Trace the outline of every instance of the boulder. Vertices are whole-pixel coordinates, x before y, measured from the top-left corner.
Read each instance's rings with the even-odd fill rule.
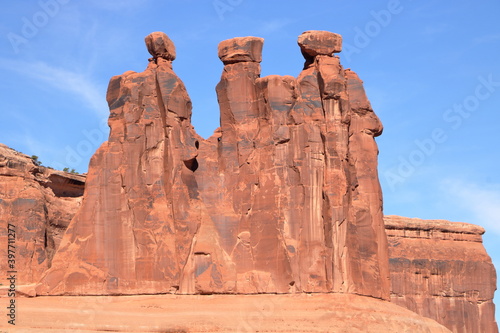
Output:
[[[331,32],[325,31],[310,30],[303,33],[298,37],[298,44],[304,56],[313,57],[320,55],[332,56],[334,53],[338,53],[342,51],[342,36]]]

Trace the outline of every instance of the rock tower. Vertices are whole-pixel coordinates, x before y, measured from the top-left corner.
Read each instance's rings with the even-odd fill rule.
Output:
[[[387,242],[382,215],[382,196],[377,174],[377,147],[374,138],[382,133],[382,125],[370,106],[361,81],[355,73],[342,67],[336,53],[341,52],[341,35],[323,31],[308,31],[299,36],[298,43],[305,60],[304,69],[297,78],[289,76],[259,76],[263,39],[254,37],[233,38],[220,43],[218,55],[224,65],[222,76],[216,89],[221,111],[221,127],[206,141],[196,134],[191,124],[191,102],[183,84],[171,67],[176,54],[174,44],[164,33],[156,32],[146,37],[146,45],[153,58],[143,73],[127,72],[110,80],[107,96],[110,111],[109,124],[111,129],[109,140],[100,147],[91,160],[82,206],[72,221],[52,262],[37,290],[38,294],[55,294],[259,293],[334,292],[351,293],[389,299],[390,289]]]

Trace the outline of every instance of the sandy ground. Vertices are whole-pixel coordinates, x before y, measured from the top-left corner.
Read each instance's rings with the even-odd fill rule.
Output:
[[[0,332],[170,332],[323,332],[450,332],[434,321],[420,317],[408,310],[387,302],[367,297],[339,294],[301,294],[297,295],[199,295],[192,296],[174,295],[97,297],[95,296],[17,298],[16,326],[8,325],[5,305],[9,303],[7,298],[0,298],[2,313],[0,325]]]

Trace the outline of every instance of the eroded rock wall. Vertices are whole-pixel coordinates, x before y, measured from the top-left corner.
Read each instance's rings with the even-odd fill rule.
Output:
[[[9,266],[8,258],[9,230],[13,231],[10,236],[15,235],[15,241],[10,243],[13,247],[17,281],[18,286],[35,283],[39,281],[42,275],[51,265],[52,259],[66,229],[80,204],[84,189],[85,176],[58,171],[38,165],[28,156],[0,144],[0,245],[0,256],[5,259],[0,262],[0,271],[5,273],[12,270]]]
[[[482,236],[484,229],[476,225],[438,220],[425,220],[395,216],[385,216],[385,222],[389,245],[391,284],[391,301],[426,317],[434,319],[454,332],[498,332],[493,301],[494,293],[496,289],[496,271],[482,243]]]

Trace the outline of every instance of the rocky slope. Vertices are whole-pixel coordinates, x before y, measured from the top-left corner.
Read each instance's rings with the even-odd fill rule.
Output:
[[[18,300],[23,314],[18,320],[16,332],[42,333],[53,332],[157,332],[186,333],[213,332],[226,333],[261,332],[302,333],[306,332],[353,333],[369,332],[378,333],[424,332],[429,333],[451,333],[445,327],[430,319],[418,315],[409,310],[382,300],[350,294],[302,294],[220,295],[150,295],[122,297],[118,296],[93,296],[81,297],[61,296],[26,298]]]
[[[15,269],[17,273],[17,285],[30,284],[39,281],[42,275],[51,266],[51,261],[64,233],[80,204],[84,189],[85,177],[40,166],[28,156],[0,144],[0,243],[5,245],[0,248],[0,256],[6,259],[8,255],[8,230],[12,230],[11,235],[15,234],[15,243],[11,243],[15,252]],[[5,272],[10,271],[7,260],[0,260],[0,271]]]
[[[391,280],[391,301],[422,315],[433,319],[444,325],[454,332],[499,332],[495,320],[495,309],[493,298],[496,287],[496,272],[491,260],[484,248],[482,241],[483,228],[472,224],[456,223],[440,220],[429,220],[413,219],[396,216],[385,216],[385,222],[389,245]]]

